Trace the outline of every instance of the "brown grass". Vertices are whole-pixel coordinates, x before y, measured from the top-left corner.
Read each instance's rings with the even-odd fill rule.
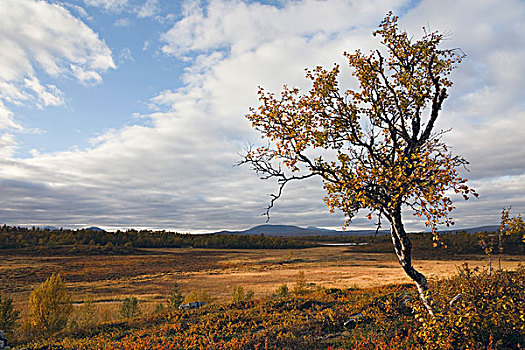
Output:
[[[346,247],[322,247],[317,248],[290,250],[224,250],[202,249],[150,249],[146,255],[114,256],[65,256],[57,257],[3,256],[0,260],[0,292],[14,299],[15,307],[23,313],[27,313],[27,301],[31,290],[46,279],[54,272],[60,272],[72,292],[74,301],[81,302],[91,296],[98,305],[107,309],[116,310],[125,297],[136,296],[141,302],[141,308],[146,312],[153,310],[158,303],[165,303],[167,293],[176,281],[184,294],[197,289],[207,289],[211,296],[221,301],[229,300],[234,286],[241,285],[246,290],[254,290],[256,297],[274,292],[278,286],[285,283],[292,287],[299,271],[304,272],[307,283],[339,288],[379,286],[396,283],[410,283],[393,254],[357,253]],[[466,262],[473,267],[487,267],[487,257],[474,255],[448,260],[416,260],[413,265],[430,278],[442,278],[454,274],[458,266]],[[525,256],[504,256],[502,266],[506,269],[513,269],[525,261]]]

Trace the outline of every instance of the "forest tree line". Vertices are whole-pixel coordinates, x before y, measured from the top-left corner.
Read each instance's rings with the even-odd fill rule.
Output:
[[[166,231],[140,230],[131,229],[124,231],[109,232],[100,230],[80,229],[76,230],[66,229],[57,229],[53,230],[47,229],[20,227],[13,227],[4,225],[0,229],[0,249],[16,249],[36,247],[44,247],[51,248],[62,246],[82,245],[110,247],[147,248],[181,248],[192,247],[196,248],[253,249],[272,249],[305,248],[316,245],[310,241],[286,237],[272,237],[261,235],[252,236],[244,235],[218,234],[198,234],[178,233]]]
[[[38,247],[47,248],[53,248],[67,246],[82,246],[101,247],[110,250],[119,248],[186,248],[245,249],[296,249],[313,247],[322,245],[326,243],[366,243],[368,244],[351,247],[352,251],[361,252],[392,253],[390,235],[365,236],[359,235],[285,237],[279,236],[222,234],[194,234],[147,230],[136,230],[132,229],[112,232],[84,229],[73,230],[69,229],[43,229],[35,227],[15,227],[3,225],[0,229],[0,249],[25,249]],[[481,254],[485,253],[480,241],[480,234],[474,234],[466,232],[457,232],[453,233],[441,233],[441,245],[435,248],[431,233],[414,233],[410,234],[414,247],[414,252],[435,255],[468,254]],[[502,253],[507,254],[520,255],[525,253],[525,247],[520,233],[504,236],[502,244]],[[497,233],[483,233],[484,237],[496,237]],[[497,239],[493,239],[495,254],[497,250]]]

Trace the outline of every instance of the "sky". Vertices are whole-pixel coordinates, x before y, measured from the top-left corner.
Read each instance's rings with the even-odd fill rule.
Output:
[[[454,151],[469,160],[468,170],[461,171],[480,195],[479,199],[455,200],[456,208],[452,213],[458,228],[498,224],[501,208],[512,206],[511,215],[525,211],[525,1],[471,0],[353,0],[278,0],[256,1],[226,0],[194,1],[156,0],[81,0],[69,1],[1,0],[0,5],[0,185],[0,224],[50,226],[74,228],[96,226],[108,229],[146,228],[198,233],[222,230],[239,230],[266,223],[262,215],[277,184],[259,179],[248,167],[236,167],[247,144],[265,144],[244,117],[252,106],[258,106],[257,86],[278,93],[284,84],[306,90],[310,87],[304,77],[305,67],[346,65],[343,51],[370,50],[380,45],[371,33],[390,9],[400,16],[400,28],[419,38],[423,27],[447,33],[444,48],[460,48],[468,55],[452,76],[454,84],[443,107],[438,129],[451,129],[444,138]],[[272,211],[270,223],[340,229],[346,219],[340,213],[330,214],[322,200],[324,196],[319,178],[290,184]],[[404,218],[408,230],[423,230],[422,221],[407,212]],[[349,69],[343,68],[341,83],[343,88],[357,87]],[[371,228],[373,223],[358,215],[349,229]]]

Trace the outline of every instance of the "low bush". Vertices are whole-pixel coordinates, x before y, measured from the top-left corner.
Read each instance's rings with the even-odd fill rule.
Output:
[[[209,304],[215,301],[215,299],[211,297],[208,291],[203,289],[199,289],[197,290],[191,290],[189,294],[185,296],[184,301],[185,303],[196,302],[204,302],[207,304]]]
[[[2,298],[2,295],[0,293],[0,330],[4,331],[8,337],[12,336],[13,331],[17,324],[19,317],[19,311],[15,310],[12,303],[12,299],[8,298]]]
[[[131,297],[125,299],[122,304],[119,312],[121,316],[125,319],[133,318],[137,317],[141,315],[141,311],[139,306],[139,302],[137,298],[135,297]]]
[[[515,271],[500,271],[489,275],[487,271],[472,269],[465,265],[453,278],[432,282],[434,298],[440,314],[435,318],[430,318],[418,299],[416,289],[411,285],[396,285],[378,288],[361,289],[309,288],[302,294],[290,293],[287,288],[280,288],[279,296],[256,299],[237,307],[229,305],[212,304],[205,308],[186,310],[172,309],[135,320],[99,326],[97,331],[88,337],[71,334],[61,339],[26,346],[27,349],[58,348],[65,350],[72,349],[257,349],[352,349],[365,350],[402,349],[406,350],[441,349],[500,350],[520,349],[525,347],[525,271],[522,267]],[[188,301],[204,301],[209,294],[195,290]]]
[[[234,286],[233,289],[232,293],[231,302],[233,304],[243,303],[252,299],[255,293],[251,290],[245,291],[243,287],[241,286]]]
[[[497,271],[492,273],[486,270],[472,269],[465,264],[454,277],[439,281],[439,285],[433,286],[436,291],[434,299],[440,312],[436,318],[429,318],[421,308],[419,304],[414,305],[416,316],[422,327],[418,329],[417,334],[429,349],[486,349],[488,345],[492,349],[517,349],[525,346],[525,268],[521,267],[512,272]]]
[[[175,282],[171,290],[169,291],[168,298],[167,302],[168,308],[175,309],[179,307],[182,303],[184,299],[177,283]]]

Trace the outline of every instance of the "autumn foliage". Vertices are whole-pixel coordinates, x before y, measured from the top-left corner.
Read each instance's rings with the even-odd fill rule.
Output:
[[[448,76],[464,57],[462,51],[439,48],[444,38],[442,33],[425,31],[422,39],[414,40],[408,33],[399,30],[396,16],[389,12],[373,35],[380,38],[381,47],[366,54],[357,49],[353,54],[345,53],[351,71],[359,83],[359,90],[343,90],[338,84],[339,64],[328,70],[321,67],[306,71],[306,76],[312,83],[312,89],[304,94],[297,88],[284,87],[279,96],[260,88],[259,93],[260,106],[246,116],[268,142],[267,146],[249,150],[240,164],[248,164],[265,179],[274,178],[279,182],[278,193],[273,195],[268,211],[280,196],[287,182],[321,176],[326,194],[325,201],[331,211],[339,208],[350,220],[362,209],[366,210],[370,219],[377,215],[379,227],[383,218],[389,222],[394,249],[401,265],[409,277],[413,279],[429,312],[433,313],[432,301],[429,295],[426,278],[413,268],[411,258],[411,243],[403,225],[402,210],[409,209],[417,216],[426,218],[425,223],[435,234],[438,224],[454,224],[448,213],[454,208],[449,192],[460,194],[466,199],[477,194],[466,185],[467,180],[459,175],[457,168],[468,163],[462,157],[452,154],[441,138],[444,131],[433,130],[452,82]]]
[[[120,323],[110,323],[93,328],[87,333],[66,333],[54,340],[37,341],[23,346],[27,349],[238,349],[367,349],[459,349],[483,350],[490,349],[518,349],[523,346],[525,337],[525,300],[522,292],[525,287],[525,269],[520,268],[516,271],[501,271],[491,274],[464,266],[455,277],[437,282],[433,288],[435,301],[442,311],[432,319],[418,300],[415,288],[409,285],[403,285],[366,289],[338,289],[307,286],[301,294],[294,293],[226,304],[215,304],[193,310],[166,309],[149,316]],[[449,303],[457,294],[462,294],[453,304]]]
[[[71,302],[71,298],[68,292],[65,284],[62,280],[60,274],[54,274],[34,290],[31,294],[29,299],[30,321],[30,327],[36,333],[51,335],[65,328],[73,308]]]

